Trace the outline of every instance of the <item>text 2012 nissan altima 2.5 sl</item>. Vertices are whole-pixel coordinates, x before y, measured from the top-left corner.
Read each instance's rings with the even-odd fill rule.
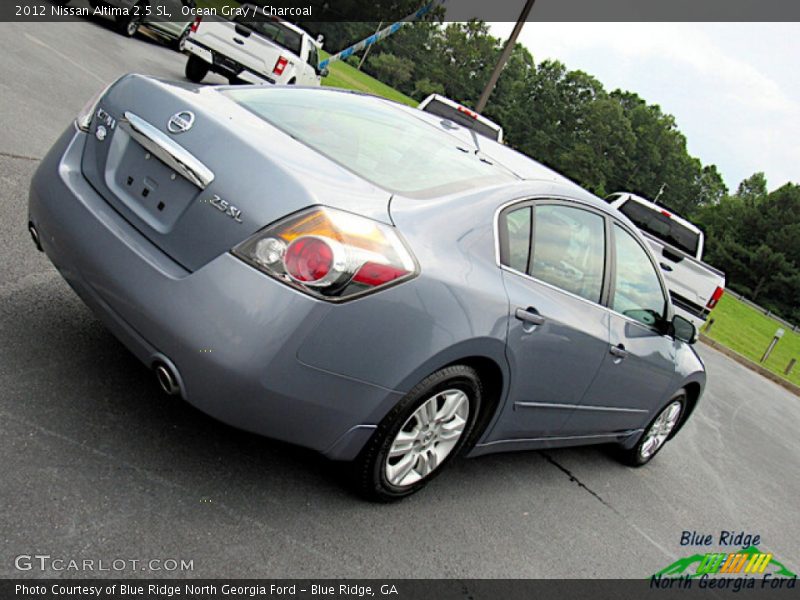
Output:
[[[163,388],[228,424],[314,449],[333,459],[351,461],[359,488],[371,498],[385,500],[406,496],[422,487],[456,455],[613,442],[627,464],[646,464],[680,428],[695,407],[705,384],[704,366],[692,348],[694,326],[674,314],[659,269],[646,244],[626,217],[563,177],[501,145],[437,117],[375,97],[337,90],[284,87],[201,87],[128,74],[90,102],[41,163],[30,188],[29,216],[31,235],[78,294],[139,359],[155,370]]]

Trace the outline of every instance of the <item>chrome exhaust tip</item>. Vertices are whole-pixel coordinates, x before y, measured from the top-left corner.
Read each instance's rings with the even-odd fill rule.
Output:
[[[160,362],[155,368],[156,378],[162,390],[169,395],[177,395],[180,393],[180,389],[177,378],[170,368],[166,365]]]
[[[38,251],[43,252],[43,249],[41,245],[40,238],[38,231],[32,222],[28,224],[28,229],[32,239]]]

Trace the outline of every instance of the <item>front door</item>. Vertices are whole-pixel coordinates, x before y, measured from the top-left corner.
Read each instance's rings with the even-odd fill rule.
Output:
[[[675,341],[665,334],[667,313],[666,294],[656,266],[642,245],[622,225],[614,224],[611,229],[613,252],[616,267],[610,293],[610,343],[597,377],[586,394],[580,410],[574,412],[566,428],[575,434],[631,430],[644,427],[667,399],[675,373]]]

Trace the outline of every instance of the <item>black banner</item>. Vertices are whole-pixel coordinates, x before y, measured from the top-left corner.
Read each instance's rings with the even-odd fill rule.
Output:
[[[242,2],[238,0],[200,0],[183,2],[168,0],[3,0],[0,4],[0,21],[10,22],[35,21],[69,21],[77,18],[98,17],[125,18],[135,11],[151,21],[186,22],[199,16],[210,19],[231,19],[243,16],[251,20],[265,20],[279,18],[295,22],[376,22],[391,23],[412,17],[416,11],[422,11],[425,18],[451,22],[477,19],[492,22],[515,22],[519,17],[526,0],[502,0],[494,2],[483,0],[253,0]],[[672,0],[668,1],[642,0],[536,0],[528,20],[534,22],[773,22],[800,20],[800,3],[793,0]]]
[[[354,600],[374,598],[392,600],[531,600],[536,598],[574,600],[627,600],[685,598],[797,598],[796,579],[776,578],[717,578],[707,577],[702,579],[574,580],[292,580],[104,580],[52,579],[0,580],[0,598],[7,600],[35,599],[40,600],[172,600],[176,599],[199,600]]]

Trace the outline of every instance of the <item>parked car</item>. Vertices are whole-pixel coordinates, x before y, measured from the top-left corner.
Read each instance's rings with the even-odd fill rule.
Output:
[[[233,21],[199,19],[193,24],[184,49],[190,54],[184,71],[188,80],[197,83],[201,82],[210,70],[229,79],[230,83],[279,84],[294,84],[306,86],[319,86],[327,71],[319,68],[319,52],[321,48],[321,38],[315,39],[302,29],[293,24],[278,18],[255,20],[247,16],[236,16]],[[243,4],[241,15],[253,15],[255,10],[253,5]]]
[[[723,272],[703,262],[704,234],[698,227],[661,205],[631,193],[619,192],[608,197],[607,201],[624,214],[639,228],[659,260],[676,312],[692,321],[697,329],[701,327],[724,293],[726,280]]]
[[[114,17],[118,30],[123,34],[131,38],[142,28],[162,40],[172,43],[176,49],[182,50],[184,41],[188,34],[192,21],[183,21],[177,20],[182,14],[182,8],[186,6],[195,7],[195,0],[87,0],[93,9],[99,6],[121,9],[123,13],[118,16]],[[60,5],[68,5],[75,0],[52,0]]]
[[[605,443],[617,444],[621,459],[634,466],[648,463],[678,431],[696,407],[705,383],[704,365],[693,350],[695,327],[674,313],[660,270],[643,237],[623,214],[555,172],[488,139],[471,148],[437,120],[422,119],[418,110],[368,95],[332,89],[252,86],[190,86],[129,74],[90,102],[40,163],[29,190],[29,228],[34,241],[86,303],[142,362],[154,370],[162,388],[230,425],[317,450],[332,459],[350,461],[360,489],[372,499],[391,500],[411,494],[432,480],[455,455]]]
[[[503,143],[503,130],[501,126],[467,107],[439,94],[431,94],[419,104],[418,109],[452,121],[468,129],[498,142]]]

